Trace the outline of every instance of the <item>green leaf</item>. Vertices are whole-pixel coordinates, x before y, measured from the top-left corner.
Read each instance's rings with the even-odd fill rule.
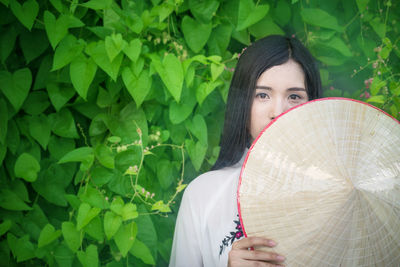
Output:
[[[0,207],[4,208],[4,209],[17,211],[22,210],[31,210],[31,206],[30,208],[18,195],[11,191],[7,189],[0,189]]]
[[[94,79],[97,70],[97,66],[92,58],[86,58],[82,52],[71,62],[70,67],[70,75],[72,83],[76,91],[82,98],[86,100],[89,87]]]
[[[126,45],[123,49],[123,51],[128,57],[131,61],[136,62],[141,52],[142,44],[140,40],[141,39],[134,39],[130,41],[129,45]]]
[[[81,233],[77,230],[75,225],[71,222],[63,222],[62,225],[62,233],[65,241],[68,246],[73,252],[77,252],[78,249],[81,245],[82,240],[81,235]]]
[[[365,10],[369,2],[369,0],[356,0],[357,5],[360,12],[363,13]]]
[[[81,187],[78,193],[79,197],[81,201],[89,204],[94,207],[99,207],[97,208],[104,209],[109,208],[109,204],[105,197],[100,191],[100,190],[89,185],[85,188]]]
[[[197,87],[196,93],[196,97],[199,104],[202,105],[202,104],[206,98],[211,92],[215,90],[215,88],[223,84],[224,83],[220,80],[216,80],[218,81],[210,82],[205,82],[201,84]]]
[[[34,157],[27,153],[22,153],[18,158],[15,164],[14,169],[15,175],[29,182],[33,182],[37,179],[37,175],[40,170],[40,166],[36,159]]]
[[[31,85],[32,81],[32,75],[30,69],[26,68],[18,70],[12,74],[8,72],[4,71],[0,71],[0,89],[10,102],[16,111],[20,109],[23,103],[28,95]]]
[[[44,13],[44,19],[45,29],[51,45],[53,49],[55,49],[57,45],[64,37],[64,36],[68,34],[69,22],[68,16],[62,15],[57,19],[55,17],[50,11],[46,10]]]
[[[195,20],[188,16],[185,16],[182,20],[182,25],[181,25],[184,36],[185,39],[189,47],[196,53],[201,52],[199,51],[203,48],[210,36],[212,28],[212,24],[211,23],[205,24],[199,22]]]
[[[169,205],[166,204],[161,200],[153,204],[151,210],[157,210],[161,212],[171,212],[171,210],[169,206]]]
[[[169,54],[165,56],[162,65],[157,56],[152,56],[152,63],[164,83],[176,102],[180,101],[184,76],[182,65],[178,58],[173,54]]]
[[[200,143],[206,146],[208,144],[207,131],[207,126],[205,121],[202,115],[198,114],[197,114],[193,117],[192,121],[187,121],[187,124],[186,124],[190,132],[198,139]]]
[[[111,149],[105,145],[101,144],[97,146],[95,150],[95,155],[97,159],[104,167],[112,169],[114,168],[114,157]]]
[[[371,102],[381,104],[385,103],[385,96],[383,95],[374,95],[376,96],[372,96],[366,100],[368,101],[366,102]]]
[[[117,136],[111,136],[107,138],[107,141],[111,143],[119,143],[121,142],[121,138]]]
[[[91,0],[81,5],[91,9],[97,10],[106,9],[112,6],[112,0]]]
[[[64,244],[66,243],[61,243],[55,248],[54,255],[55,260],[58,266],[63,267],[68,267],[73,266],[73,263],[76,257],[74,253]],[[54,1],[56,0],[51,0]]]
[[[161,186],[162,189],[167,190],[171,185],[174,180],[175,177],[173,175],[173,167],[170,162],[169,160],[163,159],[164,160],[160,160],[157,164],[157,175],[158,181]]]
[[[138,213],[137,210],[136,205],[135,205],[131,203],[126,203],[122,209],[122,211],[121,213],[123,221],[129,220],[138,217]]]
[[[79,251],[77,252],[77,256],[80,262],[83,266],[84,267],[97,267],[99,264],[99,260],[98,255],[97,246],[96,246],[92,244],[88,246],[85,252],[81,251]]]
[[[369,22],[369,23],[379,37],[382,39],[385,37],[386,33],[386,26],[383,22],[382,24],[380,17],[375,17],[374,19]]]
[[[76,128],[74,119],[69,109],[65,108],[58,111],[60,112],[50,114],[48,117],[52,128],[53,133],[54,133],[59,136],[63,137],[72,138],[78,138],[79,136]]]
[[[110,208],[113,212],[117,214],[122,216],[122,211],[124,206],[124,202],[120,196],[117,196],[112,202]]]
[[[15,27],[10,26],[12,27],[7,27],[4,32],[0,35],[0,58],[2,63],[5,64],[6,61],[9,56],[15,47],[16,37],[17,39],[17,34],[18,34],[15,28]]]
[[[122,72],[122,78],[125,85],[128,91],[135,101],[137,107],[140,107],[143,102],[150,91],[152,84],[152,79],[150,75],[148,70],[145,70],[140,73],[139,77],[136,77],[131,68],[127,67],[125,67]]]
[[[39,237],[38,242],[38,248],[40,248],[49,244],[55,240],[61,235],[61,231],[59,230],[56,231],[54,227],[50,224],[47,224],[42,230]]]
[[[50,102],[49,102],[47,93],[43,91],[36,91],[30,93],[24,102],[22,108],[27,114],[34,115],[39,115],[43,113],[50,105]]]
[[[98,241],[99,242],[104,242],[104,233],[103,228],[102,221],[100,218],[100,216],[95,216],[88,224],[85,228],[85,233],[86,233],[91,237]]]
[[[195,167],[196,171],[199,171],[204,159],[207,150],[207,146],[204,145],[199,142],[196,142],[196,144],[193,140],[187,139],[185,141],[185,146],[188,152],[190,158],[194,167]]]
[[[172,102],[169,107],[169,117],[170,121],[174,124],[178,124],[185,120],[192,112],[196,104],[196,99],[193,93],[188,90],[190,89],[186,88],[185,89],[182,98],[182,99],[181,103]]]
[[[305,22],[311,25],[318,26],[324,28],[331,29],[335,30],[339,32],[343,32],[344,31],[343,27],[339,26],[336,18],[325,11],[320,9],[314,8],[305,8],[300,11],[300,13],[304,21]]]
[[[154,265],[156,264],[154,259],[148,247],[142,242],[136,238],[135,242],[134,242],[132,247],[129,251],[129,253],[138,258],[142,260],[145,264]]]
[[[60,42],[60,43],[56,49],[54,55],[52,71],[58,70],[59,69],[67,65],[68,64],[83,51],[85,45],[83,40],[77,40],[73,35],[69,34]]]
[[[221,24],[214,28],[213,29],[207,44],[210,50],[210,54],[216,54],[223,55],[228,47],[230,41],[233,28],[234,27],[230,24],[226,23],[227,24]]]
[[[110,240],[118,230],[120,227],[122,223],[122,219],[121,216],[117,215],[110,211],[108,211],[105,213],[104,220],[104,231],[106,236],[108,240]]]
[[[194,0],[189,0],[189,5],[191,13],[192,13],[197,20],[203,23],[209,23],[217,10],[219,6],[219,2],[214,0],[206,0],[202,1]]]
[[[39,11],[39,7],[38,3],[34,0],[29,0],[25,2],[22,6],[15,0],[10,0],[10,7],[11,9],[14,14],[23,25],[29,30],[33,29],[32,28]]]
[[[48,145],[48,149],[52,157],[58,160],[62,157],[67,153],[75,148],[75,144],[74,139],[64,138],[58,137],[54,135],[53,134],[50,138]]]
[[[50,100],[56,111],[60,111],[61,108],[75,95],[75,91],[73,88],[69,87],[61,87],[60,84],[54,83],[47,83],[46,87]]]
[[[269,10],[269,6],[268,4],[256,6],[253,1],[254,0],[240,0],[239,5],[238,21],[237,25],[236,30],[239,31],[243,30],[256,23],[266,16]]]
[[[0,142],[1,144],[5,144],[6,136],[7,136],[8,124],[8,110],[6,101],[2,98],[0,98]]]
[[[212,81],[215,81],[221,74],[224,70],[225,66],[224,64],[219,64],[211,63],[211,71]]]
[[[334,36],[336,37],[334,37],[327,41],[325,41],[320,45],[324,45],[335,50],[339,52],[343,55],[347,57],[352,57],[353,55],[348,47],[343,41],[341,38]]]
[[[89,204],[85,203],[82,203],[79,208],[77,218],[77,230],[81,230],[84,227],[93,219],[100,213],[101,209],[96,207],[91,208]]]
[[[61,158],[58,162],[59,163],[74,162],[81,162],[81,170],[87,170],[92,166],[94,159],[94,153],[92,148],[90,147],[80,147],[69,152]]]
[[[379,77],[375,76],[372,82],[370,87],[371,95],[374,96],[378,94],[381,88],[385,86],[387,82],[385,81],[387,80],[381,80]]]
[[[12,225],[12,221],[8,219],[4,220],[0,225],[0,236],[4,235],[11,227]]]
[[[35,248],[33,244],[31,243],[29,239],[30,239],[29,235],[25,235],[22,237],[18,239],[12,234],[8,232],[7,237],[7,241],[10,248],[15,258],[16,257],[17,258],[17,262],[20,262],[35,258]]]
[[[104,71],[115,81],[117,80],[118,72],[119,74],[119,69],[123,59],[123,54],[121,53],[117,55],[112,62],[111,62],[107,53],[104,41],[99,41],[99,42],[88,45],[86,49],[86,53],[89,54],[96,64]]]
[[[285,34],[283,30],[274,22],[270,16],[267,16],[263,18],[263,19],[251,26],[249,28],[250,33],[257,38],[261,38],[268,35],[278,34],[279,35],[283,35]]]
[[[105,48],[110,61],[111,63],[119,53],[127,46],[127,42],[125,41],[120,33],[116,34],[114,32],[111,36],[107,36],[105,39]]]
[[[40,115],[29,118],[29,131],[32,137],[41,145],[44,150],[46,150],[48,142],[49,142],[51,133],[51,127],[49,122],[46,116],[42,114]]]
[[[123,257],[127,257],[126,256],[128,252],[131,248],[132,247],[136,237],[137,231],[137,227],[136,223],[132,221],[128,224],[124,225],[122,225],[114,236],[114,239],[117,246]]]

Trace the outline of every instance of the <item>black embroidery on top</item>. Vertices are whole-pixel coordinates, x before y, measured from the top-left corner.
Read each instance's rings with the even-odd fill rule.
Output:
[[[242,227],[240,223],[240,222],[239,218],[238,220],[234,220],[235,225],[236,223],[235,231],[232,231],[231,230],[230,235],[224,236],[226,237],[222,240],[222,244],[220,246],[220,250],[219,255],[221,256],[225,248],[233,244],[234,241],[240,239],[243,235]],[[238,215],[237,215],[238,217],[240,216]]]

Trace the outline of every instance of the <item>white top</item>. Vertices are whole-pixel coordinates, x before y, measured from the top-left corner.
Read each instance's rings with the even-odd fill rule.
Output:
[[[215,266],[222,267],[227,267],[228,253],[231,249],[232,242],[241,238],[243,234],[240,227],[238,213],[236,196],[240,172],[246,153],[244,155],[240,161],[233,166],[214,171],[207,172],[194,179],[187,187],[183,196],[177,219],[169,267],[211,267]]]

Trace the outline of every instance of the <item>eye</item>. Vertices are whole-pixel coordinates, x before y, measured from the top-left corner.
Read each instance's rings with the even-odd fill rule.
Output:
[[[269,99],[269,98],[268,94],[264,93],[260,93],[262,92],[256,94],[256,98],[265,99]]]
[[[290,100],[299,100],[303,98],[299,95],[295,94],[291,94],[289,97]]]

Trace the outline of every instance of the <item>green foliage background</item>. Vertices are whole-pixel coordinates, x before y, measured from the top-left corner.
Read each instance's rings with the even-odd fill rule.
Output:
[[[186,184],[199,173],[208,170],[216,160],[228,88],[238,53],[256,39],[271,34],[295,35],[306,44],[320,63],[325,96],[343,96],[365,100],[381,108],[399,120],[400,115],[399,48],[400,10],[398,1],[340,0],[269,1],[237,0],[166,0],[138,1],[90,0],[86,2],[75,0],[0,0],[0,253],[1,265],[118,266],[167,266],[180,195]]]

